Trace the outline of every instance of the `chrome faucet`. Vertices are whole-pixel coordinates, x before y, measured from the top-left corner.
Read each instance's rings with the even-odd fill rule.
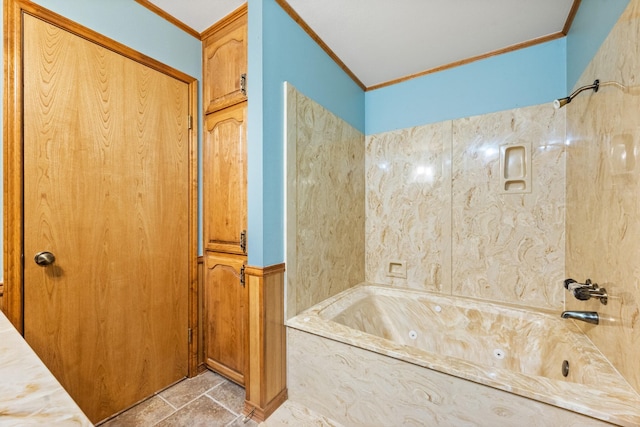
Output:
[[[587,311],[564,311],[561,315],[562,318],[569,319],[574,319],[586,322],[591,324],[598,325],[599,323],[599,315],[597,312]]]
[[[570,278],[569,278],[564,281],[564,285],[567,290],[571,291],[576,299],[584,301],[594,298],[598,298],[603,305],[606,305],[608,301],[608,295],[605,288],[600,288],[596,283],[592,283],[590,279],[587,279],[584,284],[576,281]]]

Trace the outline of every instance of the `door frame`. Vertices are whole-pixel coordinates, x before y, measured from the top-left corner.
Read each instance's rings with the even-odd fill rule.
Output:
[[[198,83],[196,79],[64,17],[27,0],[4,0],[4,88],[3,109],[4,221],[3,225],[4,237],[4,313],[20,333],[24,334],[23,278],[23,226],[24,222],[23,205],[24,160],[23,153],[23,117],[22,18],[23,14],[31,15],[132,60],[187,84],[189,93],[188,107],[191,118],[191,126],[188,133],[189,157],[189,205],[188,268],[189,274],[188,285],[188,327],[191,332],[185,331],[185,340],[188,344],[188,376],[197,375],[198,333],[197,240],[198,214],[198,134],[197,115]]]

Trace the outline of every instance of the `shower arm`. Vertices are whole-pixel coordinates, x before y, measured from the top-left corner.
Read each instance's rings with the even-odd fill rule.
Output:
[[[572,94],[567,97],[555,100],[554,103],[554,108],[558,109],[571,102],[573,98],[574,98],[580,93],[586,90],[593,89],[597,93],[600,85],[600,80],[596,79],[593,84],[583,86],[575,90]]]

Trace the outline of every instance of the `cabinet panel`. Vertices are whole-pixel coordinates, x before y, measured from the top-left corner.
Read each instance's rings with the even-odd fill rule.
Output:
[[[244,254],[246,249],[246,241],[242,234],[246,231],[247,217],[246,186],[247,179],[246,150],[246,102],[244,102],[206,116],[203,143],[203,197],[205,218],[204,223],[204,242],[206,250],[240,254]]]
[[[205,363],[212,369],[241,385],[244,385],[247,360],[247,287],[240,282],[246,257],[220,254],[206,253],[205,257],[204,316],[204,341]]]
[[[246,13],[237,19],[211,35],[204,40],[203,53],[203,65],[204,69],[203,84],[205,113],[210,113],[247,99],[241,83],[241,76],[247,74],[247,36]]]

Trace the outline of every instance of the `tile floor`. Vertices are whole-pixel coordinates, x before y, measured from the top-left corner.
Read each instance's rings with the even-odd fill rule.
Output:
[[[245,417],[241,414],[244,406],[245,392],[243,388],[210,371],[206,371],[196,377],[184,380],[144,401],[99,426],[104,427],[133,427],[137,426],[152,427],[177,427],[184,426],[195,427],[199,426],[216,427],[257,427],[258,423],[252,420],[243,423]]]

